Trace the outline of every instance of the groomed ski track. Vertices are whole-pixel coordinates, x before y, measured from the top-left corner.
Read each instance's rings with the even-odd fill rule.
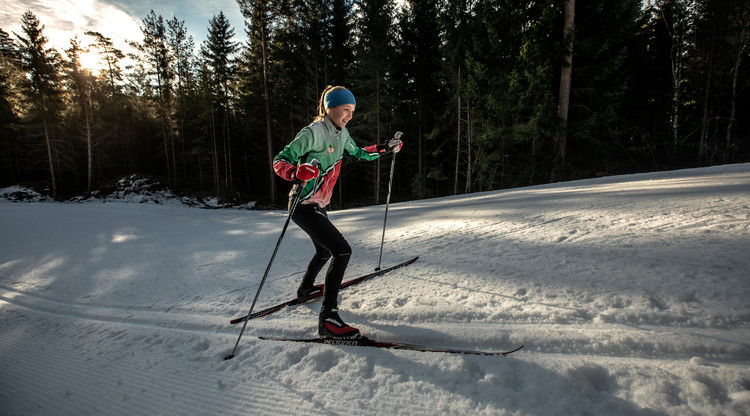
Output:
[[[0,413],[4,415],[205,415],[352,414],[470,414],[747,414],[750,406],[749,286],[746,279],[750,241],[750,165],[609,178],[391,205],[385,247],[384,266],[418,255],[419,262],[342,292],[342,315],[367,335],[379,339],[463,349],[499,350],[525,343],[524,349],[508,357],[461,356],[339,346],[262,342],[253,336],[313,337],[318,304],[298,305],[251,323],[234,360],[222,361],[236,339],[238,327],[226,323],[251,301],[264,266],[283,220],[282,213],[197,210],[176,205],[15,203],[0,202],[0,223],[4,232],[0,260]],[[332,218],[356,250],[347,277],[372,271],[379,247],[382,206],[332,213]],[[293,252],[305,252],[310,244],[301,232],[290,230],[260,300],[269,305],[285,300],[294,291],[305,262],[285,262]]]

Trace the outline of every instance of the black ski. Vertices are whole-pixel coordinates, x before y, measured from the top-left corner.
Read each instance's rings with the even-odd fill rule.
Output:
[[[376,341],[366,337],[362,337],[351,339],[325,338],[292,338],[264,337],[262,336],[258,338],[262,340],[308,343],[315,343],[333,345],[356,346],[408,350],[426,352],[433,352],[459,354],[502,356],[506,356],[515,352],[523,348],[523,345],[514,349],[507,351],[480,351],[472,350],[452,349],[412,344],[396,342]]]
[[[302,303],[296,298],[257,312],[252,313],[252,314],[232,319],[229,323],[234,324],[241,323],[247,320],[264,317],[272,313],[280,310],[288,306],[296,305]],[[376,271],[350,280],[346,281],[341,284],[342,289],[362,282],[369,279],[406,266],[415,262],[419,258],[418,256],[394,266]],[[323,285],[315,285],[320,289],[313,293],[308,300],[308,302],[315,300],[323,296]]]

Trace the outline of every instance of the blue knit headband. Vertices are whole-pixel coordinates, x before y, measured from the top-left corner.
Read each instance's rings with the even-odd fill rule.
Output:
[[[354,95],[348,90],[339,90],[331,91],[326,94],[324,99],[325,109],[333,108],[342,105],[348,104],[352,104],[356,106],[356,101]]]

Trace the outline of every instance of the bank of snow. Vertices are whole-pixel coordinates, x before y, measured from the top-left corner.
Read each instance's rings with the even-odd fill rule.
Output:
[[[597,414],[744,415],[750,413],[750,202],[750,164],[691,170],[623,176],[397,204],[390,206],[383,262],[385,267],[419,254],[416,264],[341,292],[342,316],[373,338],[449,347],[500,350],[525,343],[524,349],[510,357],[467,356],[259,341],[257,335],[314,336],[318,303],[301,305],[250,324],[235,360],[221,360],[233,347],[240,328],[228,325],[228,319],[247,312],[285,219],[285,212],[204,210],[171,204],[0,202],[0,415],[58,415],[434,414]],[[383,206],[332,212],[331,217],[355,249],[348,278],[371,271],[377,264],[383,220]],[[261,295],[259,308],[289,299],[313,250],[306,236],[292,224]]]

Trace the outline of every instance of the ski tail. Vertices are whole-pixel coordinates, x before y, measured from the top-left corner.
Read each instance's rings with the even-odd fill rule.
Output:
[[[347,281],[341,284],[340,288],[344,288],[350,286],[355,285],[371,278],[385,274],[389,272],[412,264],[418,260],[420,256],[416,256],[416,257],[394,266],[376,271]]]
[[[381,341],[373,340],[363,336],[356,338],[291,338],[269,337],[260,336],[260,340],[306,343],[312,343],[347,346],[370,347],[388,349],[395,349],[425,352],[444,353],[474,355],[499,356],[506,356],[523,349],[523,345],[513,349],[505,351],[482,351],[467,349],[454,349],[422,345],[396,342]]]
[[[282,309],[288,306],[296,305],[301,303],[298,299],[294,299],[289,301],[270,307],[260,311],[255,312],[249,315],[244,316],[232,319],[230,322],[232,324],[242,323],[246,320],[254,319],[264,317],[272,313]]]

